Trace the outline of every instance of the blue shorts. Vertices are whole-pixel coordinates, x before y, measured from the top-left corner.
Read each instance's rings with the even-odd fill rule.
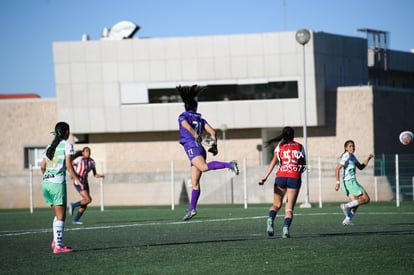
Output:
[[[191,163],[192,159],[193,159],[198,156],[202,156],[205,160],[207,156],[205,148],[202,145],[198,144],[187,144],[187,143],[183,145],[184,147],[184,149]]]
[[[75,189],[79,192],[82,191],[89,191],[89,186],[88,182],[84,182],[83,184],[84,186],[84,190],[83,188],[82,190],[80,185],[76,185],[74,184]]]
[[[280,177],[276,177],[274,186],[275,192],[276,194],[276,189],[277,187],[282,188],[300,189],[301,185],[301,178],[296,178]]]

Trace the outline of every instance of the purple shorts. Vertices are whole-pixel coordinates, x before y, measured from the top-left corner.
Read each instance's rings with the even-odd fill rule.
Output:
[[[280,177],[276,177],[274,186],[275,190],[277,187],[281,188],[285,188],[300,189],[301,185],[301,178],[296,178]]]
[[[187,144],[184,144],[184,149],[190,161],[191,162],[193,158],[197,157],[198,156],[202,156],[205,160],[206,158],[206,151],[202,145],[192,143],[194,144],[190,144],[190,146],[187,146]]]

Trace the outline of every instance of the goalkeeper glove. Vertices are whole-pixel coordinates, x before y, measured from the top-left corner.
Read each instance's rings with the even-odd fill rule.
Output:
[[[209,152],[213,154],[213,156],[217,155],[218,154],[217,141],[215,140],[211,147],[208,151]]]

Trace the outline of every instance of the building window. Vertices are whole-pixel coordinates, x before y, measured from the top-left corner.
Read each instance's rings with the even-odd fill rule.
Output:
[[[262,84],[246,84],[240,85],[236,84],[220,85],[207,85],[207,92],[199,94],[198,99],[200,102],[207,101],[224,101],[247,100],[285,99],[286,98],[298,98],[298,88],[297,81],[284,81],[280,82],[270,82]],[[148,89],[149,99],[149,103],[163,103],[182,102],[179,94],[175,88],[165,88],[161,89]]]
[[[30,164],[33,168],[38,169],[40,168],[43,157],[44,156],[42,156],[45,149],[44,147],[25,147],[24,150],[24,168],[28,169],[30,166]]]

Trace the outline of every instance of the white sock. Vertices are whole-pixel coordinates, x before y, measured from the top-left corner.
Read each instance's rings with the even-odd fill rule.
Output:
[[[53,231],[54,233],[54,239],[56,247],[62,247],[63,245],[64,226],[64,221],[59,220],[55,220],[57,221],[54,221]]]
[[[56,233],[55,235],[56,230],[55,227],[57,226],[55,224],[57,220],[57,218],[55,215],[53,222],[53,240],[56,244]]]
[[[354,200],[349,202],[345,205],[349,208],[352,208],[358,206],[359,204],[357,200]]]

